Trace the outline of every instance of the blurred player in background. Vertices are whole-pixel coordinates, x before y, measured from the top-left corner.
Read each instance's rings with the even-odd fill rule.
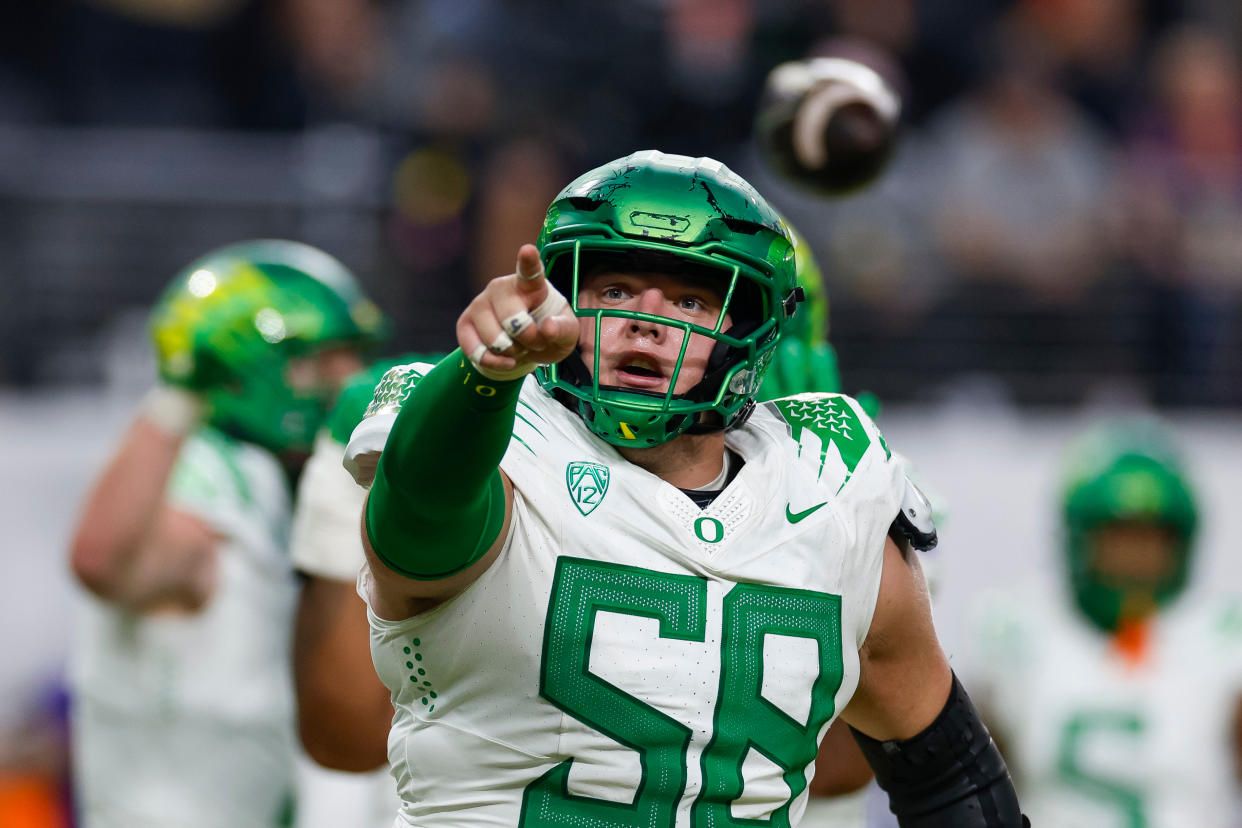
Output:
[[[1059,599],[1029,594],[999,596],[983,605],[973,626],[980,638],[975,672],[981,691],[981,704],[1013,769],[1034,825],[1074,828],[1233,828],[1242,763],[1242,601],[1183,595],[1193,557],[1198,510],[1193,489],[1168,434],[1152,421],[1126,421],[1098,426],[1072,446],[1062,505],[1067,596]]]
[[[137,417],[87,499],[72,545],[72,570],[93,597],[86,602],[73,663],[75,780],[82,824],[88,828],[178,825],[208,828],[269,828],[290,823],[293,805],[294,708],[289,659],[289,638],[297,586],[287,555],[293,483],[341,382],[361,366],[360,354],[378,339],[385,321],[343,265],[321,250],[294,242],[265,240],[226,246],[193,263],[173,280],[151,316],[161,382],[144,400]]]
[[[295,623],[293,650],[299,736],[307,753],[324,771],[303,767],[300,788],[315,814],[312,822],[300,819],[300,825],[331,825],[328,812],[347,814],[350,826],[389,828],[400,803],[388,768],[387,741],[393,710],[389,692],[379,679],[372,665],[365,605],[357,593],[357,578],[365,558],[358,529],[366,494],[341,464],[350,433],[360,422],[385,371],[397,364],[437,359],[441,356],[409,355],[379,360],[346,381],[329,417],[315,440],[314,450],[299,481],[290,545],[293,566],[303,577]]]

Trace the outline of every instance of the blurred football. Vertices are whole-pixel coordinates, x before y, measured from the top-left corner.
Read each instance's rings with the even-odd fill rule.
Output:
[[[869,184],[883,171],[895,147],[901,102],[895,91],[871,68],[846,58],[816,58],[782,64],[770,72],[756,122],[757,137],[767,162],[784,177],[805,188],[826,195],[842,195]]]

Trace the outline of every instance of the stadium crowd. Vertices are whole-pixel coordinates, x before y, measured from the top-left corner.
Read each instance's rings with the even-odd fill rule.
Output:
[[[99,346],[126,312],[145,314],[172,272],[205,249],[256,236],[295,238],[335,250],[395,325],[390,350],[449,351],[456,314],[495,277],[513,270],[513,251],[534,238],[557,191],[581,171],[645,147],[720,159],[749,179],[805,238],[823,270],[845,392],[874,391],[887,405],[961,396],[1065,407],[1105,400],[1171,409],[1242,406],[1242,7],[1229,0],[632,0],[51,0],[0,9],[0,218],[0,242],[12,249],[11,302],[0,308],[0,389],[106,379],[108,350]],[[875,186],[831,200],[800,188],[767,166],[753,133],[768,73],[777,63],[820,55],[847,57],[871,66],[902,99],[900,141],[887,173]],[[67,825],[65,736],[65,699],[52,687],[27,714],[28,728],[0,739],[0,825],[17,813],[41,828]],[[1233,603],[1213,618],[1230,660],[1237,654],[1237,610]],[[1242,749],[1242,709],[1231,695],[1217,706],[1234,717],[1231,749]],[[1098,520],[1133,530],[1136,512],[1123,503]],[[179,424],[179,440],[203,424],[195,416]],[[353,598],[353,582],[333,575],[339,594]],[[1215,733],[1222,716],[1205,717],[1204,732]]]
[[[560,181],[570,172],[643,146],[718,157],[756,181],[805,233],[832,275],[836,340],[855,382],[893,400],[933,394],[967,377],[999,378],[1000,393],[1022,402],[1061,404],[1081,400],[1104,387],[1164,405],[1231,405],[1242,401],[1241,326],[1242,82],[1238,61],[1242,11],[1226,0],[955,0],[922,5],[911,0],[642,0],[632,3],[537,0],[200,0],[65,0],[12,6],[0,14],[0,121],[11,127],[178,128],[282,134],[347,123],[385,136],[378,179],[365,185],[384,205],[372,260],[357,263],[415,348],[443,347],[417,331],[436,330],[470,292],[463,271],[478,285],[509,265],[499,259],[530,233]],[[762,175],[750,141],[753,117],[766,72],[779,62],[813,54],[864,55],[898,87],[905,102],[900,153],[882,188],[826,206]],[[24,363],[0,365],[0,379],[29,382],[45,378]],[[137,274],[145,287],[125,300],[143,306],[163,277]],[[22,202],[0,182],[0,199],[19,212]],[[103,303],[87,332],[117,310]]]

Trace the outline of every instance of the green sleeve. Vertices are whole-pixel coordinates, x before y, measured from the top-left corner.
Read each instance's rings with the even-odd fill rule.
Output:
[[[511,439],[517,400],[523,380],[495,381],[481,376],[457,349],[420,379],[397,415],[382,454],[366,508],[365,525],[373,551],[391,569],[412,578],[427,580],[443,578],[463,570],[482,557],[502,531],[506,500],[499,465]]]

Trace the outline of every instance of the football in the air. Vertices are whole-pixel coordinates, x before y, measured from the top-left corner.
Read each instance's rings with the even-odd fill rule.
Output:
[[[861,63],[843,58],[816,58],[777,65],[769,74],[756,121],[757,138],[767,161],[782,176],[807,189],[826,195],[843,195],[869,184],[882,172],[892,154],[896,142],[901,105],[899,96],[877,72]]]

